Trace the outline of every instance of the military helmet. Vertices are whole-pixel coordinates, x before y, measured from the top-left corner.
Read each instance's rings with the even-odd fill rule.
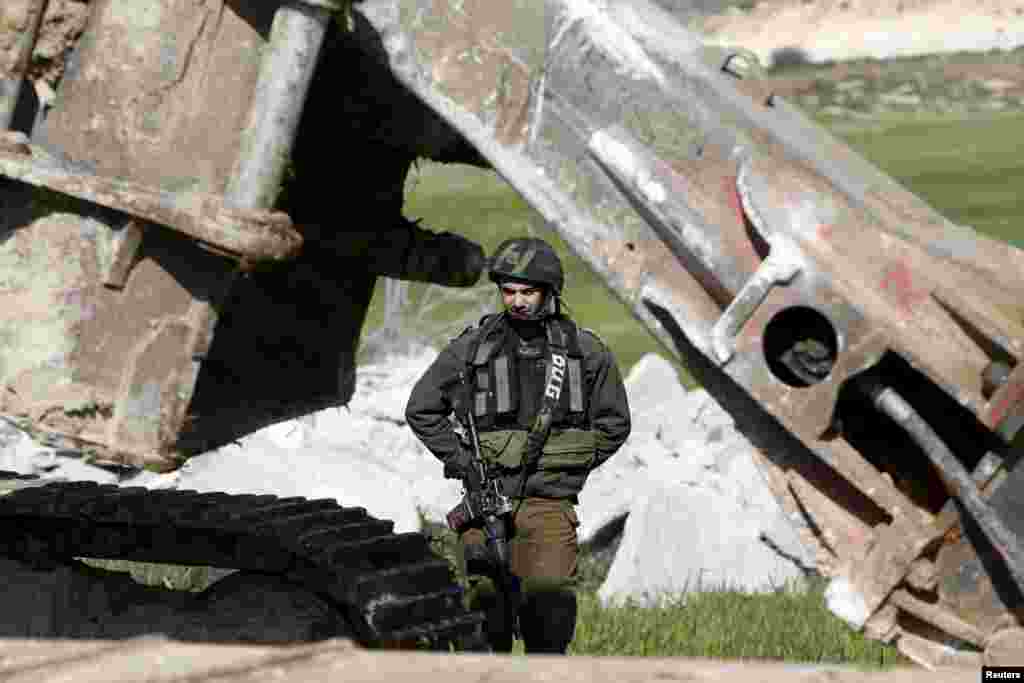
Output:
[[[510,279],[550,286],[555,294],[560,295],[564,284],[564,272],[560,260],[552,246],[543,240],[532,238],[515,238],[504,241],[497,249],[491,259],[489,274],[490,279],[497,283]]]

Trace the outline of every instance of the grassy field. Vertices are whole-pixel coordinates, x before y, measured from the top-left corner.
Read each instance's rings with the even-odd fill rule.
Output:
[[[928,117],[877,122],[862,130],[849,130],[842,135],[851,146],[890,174],[954,222],[973,227],[980,232],[1024,248],[1024,206],[1021,191],[1024,186],[1024,159],[1016,142],[1024,129],[1024,115],[993,115],[988,117],[958,118]]]
[[[870,668],[888,668],[909,663],[893,647],[867,640],[852,631],[825,608],[821,587],[805,593],[786,591],[756,595],[727,590],[696,593],[678,597],[659,607],[602,607],[594,593],[582,593],[576,635],[570,647],[570,654],[600,656],[677,656],[780,660],[793,662],[839,664]]]

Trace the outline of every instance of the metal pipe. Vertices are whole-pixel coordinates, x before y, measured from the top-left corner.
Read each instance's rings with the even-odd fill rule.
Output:
[[[11,127],[16,106],[18,102],[25,76],[41,23],[49,0],[25,0],[22,4],[21,17],[16,16],[19,11],[19,2],[0,10],[0,19],[4,19],[18,31],[7,61],[0,52],[0,130],[5,130]],[[13,12],[13,22],[8,14]]]
[[[331,16],[331,9],[299,2],[293,2],[281,6],[275,13],[265,54],[262,61],[247,125],[243,131],[241,150],[226,192],[226,202],[239,209],[270,208],[276,199],[289,159],[305,100]]]
[[[1003,522],[996,512],[986,502],[972,476],[927,422],[898,392],[869,378],[862,378],[859,386],[871,399],[877,409],[895,421],[913,440],[922,450],[937,470],[950,495],[960,500],[994,548],[1001,556],[1011,577],[1019,590],[1024,594],[1024,553],[1016,536]]]
[[[722,228],[708,223],[687,205],[685,197],[676,196],[680,184],[690,180],[676,174],[669,165],[653,154],[625,128],[615,126],[593,132],[587,139],[587,151],[628,200],[633,207],[717,302],[724,307],[735,298],[749,280],[757,264],[741,257]]]
[[[895,590],[891,596],[891,602],[899,608],[920,618],[938,627],[950,635],[977,646],[983,646],[985,638],[985,633],[975,625],[961,619],[949,610],[939,605],[928,603],[917,598],[905,590]]]

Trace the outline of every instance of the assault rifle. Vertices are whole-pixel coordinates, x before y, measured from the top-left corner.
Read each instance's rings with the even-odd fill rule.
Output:
[[[513,630],[518,635],[518,620],[514,617],[517,613],[521,597],[520,579],[511,572],[508,542],[508,517],[512,512],[513,506],[509,498],[502,491],[500,482],[493,476],[482,456],[474,417],[471,408],[468,413],[468,429],[473,457],[473,468],[462,478],[465,491],[463,498],[447,515],[448,527],[457,532],[461,532],[474,523],[481,522],[486,538],[486,545],[490,556],[489,569],[493,569],[490,576],[504,596],[509,614],[513,615]]]

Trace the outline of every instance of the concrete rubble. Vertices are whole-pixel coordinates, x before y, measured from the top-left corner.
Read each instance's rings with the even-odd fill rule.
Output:
[[[581,498],[582,519],[590,534],[615,516],[628,513],[621,542],[599,596],[606,604],[632,600],[645,605],[687,591],[725,587],[756,591],[799,586],[812,563],[768,489],[752,459],[753,446],[734,429],[732,420],[703,390],[685,391],[676,379],[674,368],[660,356],[646,355],[634,366],[627,379],[635,430],[626,447],[591,478]]]

